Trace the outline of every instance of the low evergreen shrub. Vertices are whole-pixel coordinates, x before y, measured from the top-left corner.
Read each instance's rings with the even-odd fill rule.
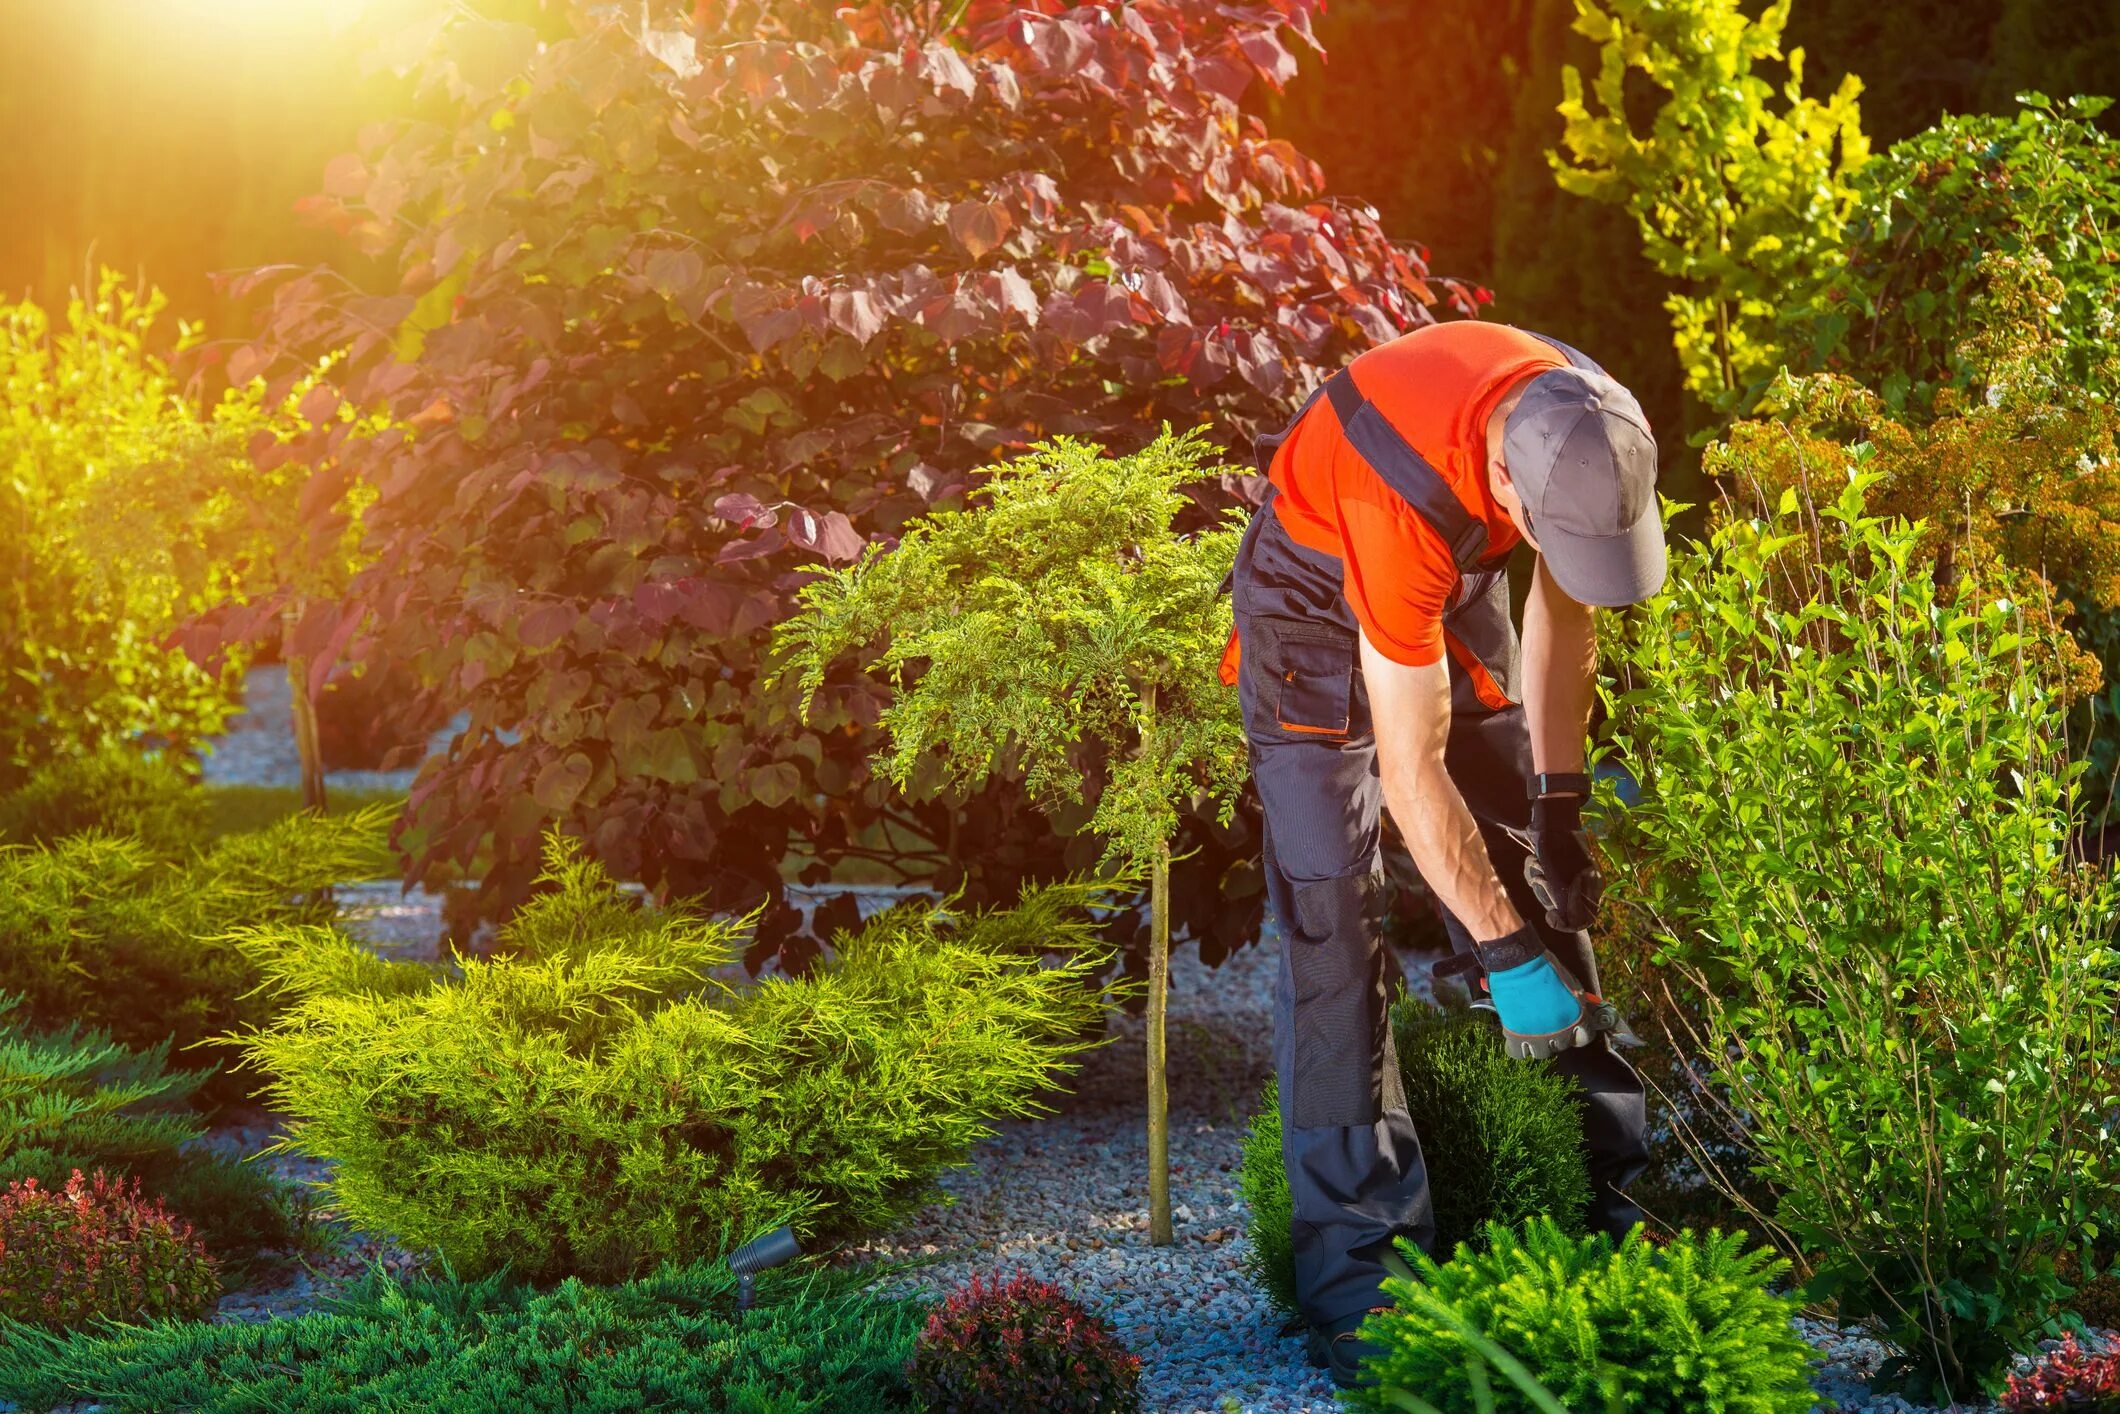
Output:
[[[1385,1279],[1394,1307],[1365,1321],[1362,1334],[1383,1349],[1370,1367],[1379,1383],[1344,1396],[1355,1408],[1383,1411],[1430,1407],[1447,1414],[1540,1409],[1511,1377],[1486,1374],[1494,1346],[1568,1410],[1620,1409],[1632,1414],[1808,1414],[1818,1401],[1808,1380],[1813,1354],[1790,1325],[1797,1303],[1767,1289],[1788,1265],[1760,1250],[1745,1251],[1739,1236],[1713,1233],[1699,1240],[1688,1230],[1660,1248],[1636,1231],[1616,1246],[1603,1234],[1574,1238],[1548,1218],[1534,1218],[1520,1230],[1489,1223],[1479,1248],[1464,1244],[1444,1263],[1401,1243],[1420,1280]],[[1480,1398],[1491,1383],[1493,1405]]]
[[[1140,1358],[1127,1351],[1106,1323],[1051,1284],[1021,1273],[1001,1281],[974,1277],[930,1314],[906,1369],[917,1406],[930,1414],[1013,1414],[1026,1410],[1065,1414],[1139,1410]]]
[[[346,817],[296,816],[254,833],[230,836],[182,859],[162,858],[138,838],[87,833],[39,845],[0,846],[0,992],[20,994],[22,1024],[54,1030],[79,1023],[139,1052],[164,1046],[176,1064],[207,1068],[212,1056],[195,1048],[200,1040],[270,1015],[273,999],[257,992],[260,972],[228,935],[244,925],[325,921],[335,912],[327,891],[335,883],[374,876],[386,866],[383,811],[373,810]],[[242,1094],[246,1080],[222,1074],[204,1083],[202,1100],[224,1101]]]
[[[1438,1012],[1418,999],[1402,998],[1391,1011],[1394,1036],[1408,1108],[1421,1139],[1433,1200],[1439,1253],[1483,1241],[1488,1221],[1510,1224],[1549,1215],[1569,1234],[1580,1232],[1592,1192],[1581,1148],[1581,1103],[1571,1082],[1546,1068],[1509,1059],[1491,1019],[1472,1011]],[[1280,1310],[1296,1314],[1290,1197],[1281,1152],[1281,1128],[1276,1087],[1270,1081],[1244,1141],[1238,1187],[1248,1209],[1246,1271]]]
[[[76,1169],[61,1190],[50,1190],[33,1179],[17,1180],[0,1195],[0,1316],[57,1330],[80,1326],[99,1318],[134,1322],[165,1317],[200,1317],[211,1311],[221,1291],[216,1265],[188,1225],[157,1202],[141,1197],[138,1180],[114,1180],[99,1171],[89,1179]]]
[[[2036,1414],[2040,1411],[2064,1410],[2074,1414],[2120,1414],[2120,1350],[2086,1351],[2073,1333],[2065,1336],[2059,1348],[2036,1359],[2030,1372],[2011,1374],[2000,1402],[2005,1414]]]
[[[332,1161],[331,1202],[355,1224],[443,1254],[457,1270],[478,1276],[504,1265],[531,1279],[633,1277],[664,1259],[712,1254],[783,1222],[812,1240],[885,1225],[931,1197],[937,1174],[959,1163],[995,1117],[1035,1113],[1038,1093],[1069,1071],[1110,1004],[1094,976],[1108,960],[1090,915],[1108,899],[1103,886],[1074,882],[1030,891],[1013,911],[963,914],[908,903],[833,939],[834,958],[804,977],[771,977],[739,992],[713,976],[742,954],[745,925],[638,906],[596,865],[557,837],[548,842],[547,891],[502,930],[494,958],[464,960],[461,980],[361,956],[324,928],[253,929],[240,943],[288,1005],[276,1025],[244,1035],[247,1058],[273,1076],[266,1093],[291,1122],[280,1146]]]
[[[1247,1276],[1281,1313],[1292,1316],[1299,1310],[1294,1283],[1293,1206],[1282,1154],[1282,1134],[1277,1081],[1269,1079],[1260,1097],[1259,1106],[1243,1137],[1238,1178],[1238,1194],[1246,1209],[1246,1248],[1240,1261]]]
[[[903,1370],[925,1313],[923,1304],[873,1296],[861,1274],[824,1270],[762,1274],[757,1307],[735,1314],[735,1279],[719,1264],[698,1263],[609,1288],[568,1281],[542,1294],[496,1277],[468,1284],[437,1278],[403,1282],[375,1273],[321,1312],[258,1323],[200,1324],[165,1322],[139,1329],[58,1336],[21,1326],[0,1327],[0,1397],[34,1410],[91,1397],[106,1414],[250,1414],[266,1407],[315,1414],[366,1414],[378,1410],[447,1410],[454,1414],[629,1414],[646,1409],[684,1409],[709,1414],[911,1414]]]
[[[13,1021],[19,1000],[0,997],[0,1184],[35,1177],[45,1188],[61,1189],[74,1169],[120,1172],[140,1179],[143,1190],[189,1222],[226,1271],[249,1273],[264,1254],[306,1250],[314,1240],[306,1194],[260,1168],[195,1146],[204,1125],[191,1104],[207,1073],[167,1068],[167,1042],[142,1053],[126,1049],[103,1033],[72,1026],[50,1033],[32,1032]]]
[[[0,798],[0,843],[45,844],[89,830],[136,838],[157,858],[183,858],[205,838],[207,804],[201,791],[174,760],[110,746],[93,754],[60,760],[34,771],[21,786]]]

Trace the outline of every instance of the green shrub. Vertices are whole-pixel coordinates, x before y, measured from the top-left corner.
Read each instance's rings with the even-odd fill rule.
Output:
[[[1551,1216],[1567,1234],[1581,1232],[1591,1190],[1581,1145],[1581,1105],[1573,1083],[1547,1069],[1508,1059],[1491,1019],[1470,1011],[1440,1013],[1414,998],[1401,998],[1391,1015],[1407,1107],[1420,1137],[1434,1204],[1438,1252],[1482,1241],[1489,1220],[1514,1224],[1535,1216]],[[1296,1313],[1290,1197],[1281,1151],[1281,1126],[1275,1085],[1270,1081],[1244,1141],[1239,1187],[1248,1209],[1246,1271],[1280,1310]]]
[[[2120,144],[2092,123],[2110,99],[2075,99],[2061,104],[2032,93],[2015,115],[1954,115],[1895,145],[1856,174],[1857,206],[1846,231],[1844,256],[1778,308],[1776,338],[1789,362],[1800,368],[1838,372],[1878,391],[1891,411],[1928,411],[1940,387],[1984,384],[1984,372],[1961,357],[1985,281],[1982,256],[2042,257],[2061,283],[2051,310],[2066,353],[2065,380],[2112,397],[2120,347]]]
[[[1517,1362],[1566,1411],[1611,1409],[1643,1414],[1807,1414],[1817,1402],[1808,1379],[1813,1354],[1790,1325],[1797,1303],[1767,1290],[1787,1266],[1761,1251],[1746,1252],[1738,1236],[1713,1233],[1700,1241],[1688,1230],[1660,1248],[1636,1231],[1615,1247],[1609,1236],[1571,1237],[1549,1219],[1535,1218],[1520,1233],[1503,1223],[1488,1224],[1480,1250],[1464,1244],[1443,1264],[1401,1242],[1421,1281],[1386,1278],[1394,1308],[1370,1317],[1362,1331],[1384,1351],[1369,1367],[1379,1384],[1346,1396],[1357,1409],[1394,1410],[1425,1407],[1404,1402],[1407,1395],[1447,1414],[1541,1409],[1512,1379],[1486,1375],[1486,1341]],[[1493,1405],[1482,1404],[1478,1391],[1492,1381]]]
[[[932,1195],[935,1175],[962,1160],[993,1117],[1034,1113],[1037,1091],[1066,1073],[1108,1004],[1092,975],[1108,959],[1086,914],[1106,898],[1101,885],[1065,884],[1032,891],[1014,911],[956,916],[918,905],[901,906],[834,940],[835,959],[803,978],[770,978],[740,993],[708,976],[740,955],[744,925],[636,907],[597,866],[556,837],[548,842],[548,891],[502,930],[498,957],[465,961],[461,981],[361,956],[325,929],[254,929],[241,944],[290,1004],[275,1026],[246,1036],[247,1056],[274,1077],[267,1094],[291,1119],[285,1147],[333,1161],[330,1198],[356,1224],[441,1253],[459,1270],[479,1274],[506,1264],[529,1278],[634,1276],[665,1258],[713,1253],[784,1221],[813,1238],[885,1225]]]
[[[212,1311],[221,1291],[216,1266],[188,1225],[140,1193],[138,1180],[114,1180],[99,1171],[90,1180],[76,1169],[61,1190],[46,1189],[33,1178],[14,1181],[0,1196],[0,1316],[38,1326],[67,1330],[101,1318],[131,1322],[168,1316],[197,1317]]]
[[[0,1396],[34,1409],[92,1397],[107,1414],[248,1414],[261,1408],[300,1409],[306,1414],[365,1414],[377,1410],[448,1410],[456,1414],[623,1414],[646,1409],[686,1409],[711,1414],[895,1414],[913,1409],[902,1371],[925,1312],[918,1303],[873,1297],[859,1275],[826,1270],[761,1276],[759,1305],[739,1319],[734,1313],[734,1280],[720,1264],[699,1263],[612,1288],[570,1281],[541,1294],[494,1279],[468,1284],[433,1279],[403,1283],[375,1274],[323,1312],[259,1323],[163,1324],[135,1330],[56,1337],[22,1327],[0,1329]]]
[[[182,750],[218,731],[239,701],[241,656],[232,655],[219,672],[204,671],[162,640],[183,614],[207,607],[197,594],[210,577],[176,550],[210,509],[206,493],[251,471],[245,444],[262,412],[257,392],[238,389],[210,414],[196,410],[165,363],[148,351],[153,323],[164,302],[158,293],[126,289],[114,272],[104,271],[94,293],[71,302],[60,330],[35,303],[0,304],[0,582],[7,590],[0,614],[0,789],[13,786],[38,765],[159,736]],[[197,490],[189,504],[153,493],[165,481]]]
[[[61,760],[37,769],[19,788],[0,798],[0,843],[46,843],[89,830],[135,837],[156,857],[177,858],[187,853],[205,838],[206,801],[203,794],[173,760],[113,747],[89,755]]]
[[[1246,1209],[1246,1249],[1242,1257],[1242,1267],[1256,1287],[1266,1294],[1276,1309],[1291,1316],[1300,1310],[1294,1283],[1293,1207],[1283,1159],[1277,1080],[1269,1079],[1260,1097],[1259,1106],[1243,1137],[1238,1178],[1238,1193]]]
[[[30,1032],[5,1015],[20,1003],[0,997],[0,1184],[33,1177],[49,1189],[61,1189],[74,1169],[122,1172],[140,1179],[143,1191],[192,1224],[207,1247],[231,1272],[249,1273],[264,1253],[306,1250],[313,1242],[306,1194],[258,1167],[189,1145],[204,1129],[191,1104],[207,1073],[167,1068],[167,1042],[140,1053],[119,1046],[103,1033],[71,1026],[54,1033]]]
[[[202,1073],[167,1069],[167,1040],[145,1051],[129,1051],[102,1032],[73,1025],[48,1033],[31,1032],[18,1021],[19,998],[0,997],[0,1182],[34,1175],[57,1187],[74,1167],[128,1168],[139,1162],[173,1155],[181,1144],[198,1136],[204,1128],[189,1104],[204,1078]]]
[[[256,991],[261,974],[228,935],[244,925],[322,920],[334,912],[327,891],[335,882],[372,877],[385,862],[380,810],[347,817],[297,816],[258,832],[228,837],[184,860],[161,860],[137,839],[92,834],[68,837],[49,845],[0,847],[0,991],[22,995],[22,1024],[46,1030],[78,1024],[106,1032],[121,1045],[145,1051],[166,1043],[178,1064],[208,1065],[209,1057],[192,1047],[207,1037],[268,1016],[274,1002]],[[243,1091],[245,1079],[222,1074],[205,1083],[204,1098],[223,1101]]]
[[[1668,592],[1633,613],[1614,648],[1624,685],[1611,714],[1642,786],[1640,803],[1616,817],[1617,892],[1651,923],[1661,967],[1699,1016],[1698,1052],[1749,1127],[1756,1172],[1780,1197],[1762,1225],[1806,1265],[1809,1297],[1836,1300],[1843,1318],[1876,1320],[1907,1356],[1883,1375],[1930,1397],[1989,1387],[2067,1298],[2062,1265],[2109,1233],[2120,1180],[2109,1130],[2116,1061],[2114,924],[2120,921],[2120,884],[2071,855],[2075,769],[2065,759],[2061,712],[2030,651],[2036,631],[1984,574],[1964,571],[1946,585],[1919,558],[1921,530],[1864,513],[1872,477],[1858,448],[1838,498],[1813,505],[1793,486],[1770,516],[1726,520],[1710,542],[1674,552]],[[1741,1203],[1728,1175],[1710,1175]]]
[[[1139,1410],[1140,1358],[1127,1351],[1106,1323],[1051,1284],[1020,1274],[1002,1281],[974,1277],[930,1314],[906,1369],[917,1405],[929,1414],[1009,1414],[1034,1409],[1049,1414]]]

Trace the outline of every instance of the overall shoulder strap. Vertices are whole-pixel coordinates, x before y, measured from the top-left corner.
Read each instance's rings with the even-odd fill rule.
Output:
[[[1599,364],[1573,347],[1557,339],[1525,329],[1524,332],[1552,347],[1566,357],[1570,364],[1576,367],[1602,374],[1606,371]]]
[[[1391,424],[1359,390],[1349,370],[1343,369],[1326,382],[1325,389],[1350,443],[1376,473],[1429,523],[1450,549],[1459,573],[1470,573],[1488,551],[1486,524],[1467,509],[1440,473]]]

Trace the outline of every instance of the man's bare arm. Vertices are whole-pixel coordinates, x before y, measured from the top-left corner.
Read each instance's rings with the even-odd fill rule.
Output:
[[[1524,923],[1504,892],[1476,824],[1443,763],[1452,715],[1447,660],[1424,666],[1404,666],[1379,653],[1364,632],[1361,638],[1361,664],[1370,702],[1383,798],[1427,884],[1479,942],[1514,934]]]
[[[1525,608],[1522,641],[1524,677],[1523,701],[1533,757],[1533,771],[1575,773],[1583,771],[1588,723],[1595,695],[1596,649],[1594,610],[1567,596],[1552,580],[1542,557],[1537,563]]]

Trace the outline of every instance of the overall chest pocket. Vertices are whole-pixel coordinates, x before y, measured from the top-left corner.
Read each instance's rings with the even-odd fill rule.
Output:
[[[1284,622],[1273,625],[1274,651],[1269,661],[1276,680],[1273,688],[1278,724],[1285,731],[1332,736],[1349,736],[1352,725],[1357,644],[1353,636],[1307,626],[1297,627]]]

